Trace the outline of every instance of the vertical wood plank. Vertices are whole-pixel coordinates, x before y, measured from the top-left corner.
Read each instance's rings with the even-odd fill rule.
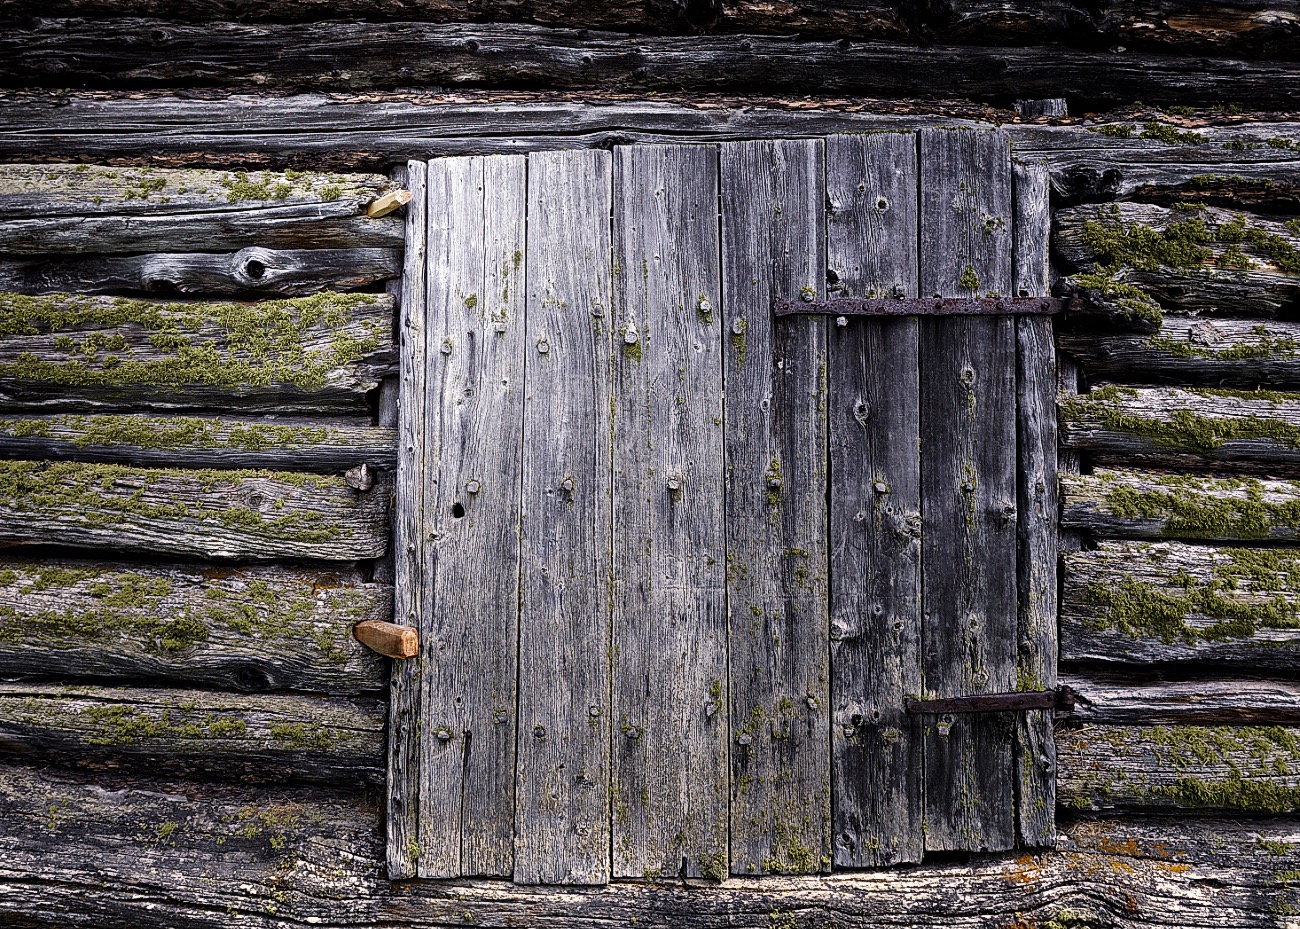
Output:
[[[522,883],[603,883],[610,873],[610,684],[609,680],[611,536],[610,495],[610,154],[602,151],[564,151],[528,155],[526,396],[523,434],[522,555],[515,881]]]
[[[956,317],[920,321],[923,528],[923,670],[926,695],[946,696],[1013,690],[1016,683],[1017,585],[1015,319]],[[1011,293],[1012,269],[1010,145],[1007,135],[999,131],[923,130],[920,136],[920,290],[925,295],[958,296]],[[1015,839],[1012,721],[1008,713],[983,716],[929,717],[924,721],[926,850],[1000,850],[1012,847]]]
[[[520,473],[524,389],[525,297],[523,266],[527,166],[523,156],[436,159],[428,164],[430,193],[428,294],[427,453],[424,499],[426,544],[424,609],[421,636],[426,658],[422,699],[421,877],[510,876],[513,860]]]
[[[904,698],[921,692],[920,499],[918,326],[915,318],[851,321],[830,331],[830,541],[833,830],[836,866],[865,867],[919,861],[922,856],[922,763],[919,725],[904,714]],[[827,140],[828,266],[842,296],[917,296],[917,171],[914,133],[833,136]]]
[[[420,524],[423,490],[424,448],[426,219],[427,206],[425,162],[411,161],[407,167],[406,187],[413,194],[406,213],[406,245],[400,304],[399,345],[399,454],[395,488],[394,549],[395,596],[394,622],[417,626],[421,612],[421,568],[423,551]],[[418,856],[418,809],[420,795],[418,709],[420,705],[421,659],[395,662],[391,672],[388,740],[387,839],[388,878],[395,880],[416,876]]]
[[[616,148],[614,182],[615,406],[613,430],[614,602],[613,860],[615,877],[674,876],[724,878],[728,872],[728,763],[726,714],[722,710],[726,677],[725,546],[723,519],[722,341],[716,147],[650,145]]]
[[[725,353],[726,413],[728,606],[731,635],[729,662],[732,751],[732,873],[815,872],[829,868],[830,769],[827,582],[825,320],[815,317],[771,318],[771,299],[825,289],[823,143],[818,140],[732,143],[721,148],[721,180],[724,304],[729,332]]]
[[[1056,686],[1057,640],[1057,438],[1055,416],[1056,371],[1052,320],[1046,317],[1022,317],[1017,320],[1017,417],[1018,427],[1019,613],[1017,679],[1019,689],[1042,689]],[[1018,842],[1029,847],[1051,845],[1055,839],[1055,749],[1051,711],[1033,711],[1017,715],[1015,745]],[[1043,165],[1016,164],[1013,169],[1014,213],[1014,283],[1016,296],[1036,296],[1049,294],[1048,242],[1050,219],[1048,172]]]

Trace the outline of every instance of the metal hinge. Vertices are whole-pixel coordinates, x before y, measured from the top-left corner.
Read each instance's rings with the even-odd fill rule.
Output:
[[[905,699],[905,711],[910,716],[929,714],[958,714],[1012,712],[1039,709],[1072,710],[1075,705],[1075,692],[1068,686],[1062,685],[1050,690],[975,695],[927,700]]]
[[[778,297],[773,302],[773,313],[777,316],[808,314],[829,315],[841,317],[858,316],[883,316],[888,317],[911,316],[986,315],[1048,315],[1060,313],[1067,308],[1067,299],[1057,297],[999,298],[838,298],[818,300],[809,295],[798,299]]]

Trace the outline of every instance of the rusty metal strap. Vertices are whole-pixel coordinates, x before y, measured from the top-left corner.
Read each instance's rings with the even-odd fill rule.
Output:
[[[1057,297],[1005,298],[837,298],[822,300],[805,298],[793,299],[781,297],[773,301],[773,313],[777,316],[816,314],[847,317],[856,316],[896,317],[902,316],[995,315],[1048,315],[1060,313],[1066,308],[1067,300]]]
[[[1068,687],[1063,685],[1051,690],[978,695],[928,700],[905,699],[905,711],[910,716],[929,714],[960,714],[1022,711],[1036,709],[1054,709],[1069,710],[1074,708],[1076,694]]]

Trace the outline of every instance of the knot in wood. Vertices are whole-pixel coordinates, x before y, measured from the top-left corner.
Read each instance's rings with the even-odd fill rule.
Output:
[[[959,375],[959,381],[965,387],[969,388],[973,387],[976,381],[976,373],[973,367],[969,365],[964,365],[961,369]]]
[[[476,480],[469,480],[466,485],[466,491],[471,494],[477,494],[480,489],[480,483]]]
[[[540,740],[545,738],[546,734],[546,728],[541,725],[535,725],[533,732],[534,737]]]
[[[440,728],[436,734],[438,740],[444,742],[449,741],[452,737],[451,732],[445,728]]]

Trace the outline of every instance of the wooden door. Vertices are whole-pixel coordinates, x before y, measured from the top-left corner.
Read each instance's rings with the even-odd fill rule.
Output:
[[[774,299],[1046,293],[1046,191],[1042,172],[1012,165],[1007,137],[996,131],[938,131],[448,159],[410,166],[418,201],[409,225],[424,272],[405,284],[398,615],[421,627],[422,656],[394,673],[389,803],[392,876],[502,876],[524,883],[599,883],[614,879],[806,873],[920,860],[927,850],[1001,850],[1053,840],[1051,721],[1046,712],[908,718],[904,699],[1044,688],[1055,684],[1054,382],[1050,323],[1006,317],[832,321],[821,316],[773,317]]]

